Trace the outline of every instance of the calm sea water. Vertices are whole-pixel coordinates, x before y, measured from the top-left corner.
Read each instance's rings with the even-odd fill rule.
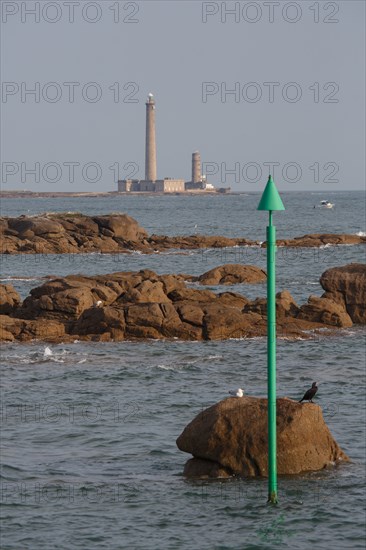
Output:
[[[320,381],[317,401],[334,436],[353,462],[334,469],[279,479],[279,506],[266,506],[267,480],[187,481],[181,476],[185,461],[190,457],[176,449],[175,440],[190,420],[204,408],[226,397],[228,389],[241,386],[251,395],[266,395],[266,339],[232,340],[221,342],[161,342],[83,343],[48,345],[40,342],[4,345],[1,353],[2,415],[2,549],[18,549],[188,549],[227,550],[288,548],[296,550],[319,549],[364,549],[365,523],[365,330],[356,326],[333,335],[297,341],[278,340],[278,395],[299,398],[314,379]],[[161,234],[222,234],[265,240],[266,215],[255,211],[259,195],[215,197],[139,197],[88,199],[45,199],[3,200],[2,215],[55,211],[80,211],[90,214],[116,211],[127,212],[149,231]],[[249,263],[265,267],[265,252],[257,248],[230,249],[147,255],[123,255],[9,256],[2,259],[2,281],[11,281],[24,296],[46,276],[73,273],[103,273],[148,267],[158,272],[201,273],[221,263]],[[287,210],[274,216],[279,239],[314,232],[364,233],[365,212],[362,193],[282,194]],[[364,247],[344,246],[305,250],[278,250],[277,290],[287,288],[301,304],[311,294],[321,294],[318,278],[327,267],[365,261]],[[227,287],[253,298],[265,294],[264,285]],[[334,210],[313,209],[323,197],[337,204]]]

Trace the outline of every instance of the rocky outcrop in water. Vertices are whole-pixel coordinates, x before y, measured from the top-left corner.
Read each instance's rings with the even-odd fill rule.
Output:
[[[253,337],[266,335],[266,299],[261,298],[251,301],[238,292],[215,292],[186,283],[185,279],[220,282],[225,285],[229,279],[237,284],[238,277],[252,282],[259,282],[266,278],[265,272],[253,266],[241,266],[230,264],[216,268],[197,278],[187,275],[159,275],[152,271],[124,272],[93,276],[75,275],[50,280],[38,287],[33,289],[21,305],[19,297],[11,285],[1,285],[0,292],[2,306],[0,324],[1,329],[0,340],[29,340],[35,338],[54,341],[79,339],[101,341],[115,341],[127,339],[149,339],[176,338],[184,340],[210,340]],[[353,323],[345,304],[352,306],[354,317],[364,323],[362,313],[366,307],[363,282],[365,266],[355,268],[350,265],[340,271],[343,275],[347,273],[347,283],[342,291],[343,303],[333,301],[328,297],[310,297],[307,304],[298,306],[288,291],[279,292],[276,297],[278,336],[291,338],[310,336],[307,332],[325,328],[350,327]],[[350,283],[352,270],[356,279],[355,285]]]
[[[244,283],[257,283],[266,281],[266,272],[256,266],[237,264],[227,264],[225,265],[216,267],[194,279],[203,285],[222,285],[220,284],[228,285]]]
[[[0,284],[0,314],[8,314],[15,310],[21,303],[21,299],[18,293],[12,285],[7,285]]]
[[[351,327],[353,323],[345,308],[342,305],[338,304],[330,299],[324,298],[320,298],[316,296],[310,296],[308,299],[308,303],[301,306],[297,319],[303,319],[308,321],[324,323],[330,325],[341,327]]]
[[[91,253],[95,252],[106,253],[124,253],[132,251],[140,251],[146,253],[158,252],[173,249],[193,249],[220,248],[242,246],[265,246],[265,243],[244,238],[232,238],[221,236],[210,236],[198,235],[173,237],[154,235],[149,236],[136,220],[125,214],[114,214],[99,216],[88,216],[78,213],[62,213],[58,214],[46,214],[38,216],[21,216],[17,218],[0,218],[1,254],[44,254]],[[353,235],[314,234],[290,239],[277,241],[278,246],[295,247],[319,247],[328,244],[360,244],[366,242],[366,237]]]
[[[190,422],[177,439],[177,445],[180,450],[192,454],[193,458],[186,463],[184,474],[188,477],[228,477],[234,475],[249,477],[268,475],[268,456],[267,399],[245,396],[227,398],[201,412]],[[313,403],[302,404],[287,398],[278,398],[277,403],[277,464],[278,474],[297,474],[307,471],[316,471],[349,459],[333,438],[324,420],[320,406]]]
[[[266,319],[262,312],[245,310],[250,301],[239,293],[229,292],[218,293],[188,286],[181,275],[158,275],[149,269],[138,272],[123,272],[90,277],[79,275],[73,275],[48,281],[44,284],[31,290],[30,294],[21,305],[16,305],[8,312],[10,316],[1,316],[2,340],[24,340],[39,338],[52,341],[80,339],[104,341],[140,338],[145,339],[178,338],[184,340],[206,340],[262,336],[266,335]],[[291,337],[301,336],[304,331],[319,328],[323,325],[294,318],[284,313],[278,325],[279,334]],[[240,273],[250,272],[252,281],[256,280],[252,266],[231,266],[233,277]],[[230,267],[224,265],[221,270],[227,278],[230,273]],[[258,279],[262,280],[266,273],[257,268]]]
[[[362,236],[349,234],[306,234],[306,235],[289,239],[281,239],[277,241],[277,246],[294,247],[320,247],[328,245],[353,245],[366,243],[366,236]]]
[[[354,263],[342,267],[336,267],[329,269],[323,273],[320,279],[320,282],[325,292],[322,297],[329,299],[338,304],[347,312],[351,320],[355,323],[366,324],[366,264]]]
[[[67,214],[56,214],[33,217],[5,218],[0,218],[0,230],[2,238],[1,252],[7,254],[31,253],[46,254],[85,253],[97,252],[113,253],[146,247],[145,242],[147,235],[146,231],[132,218],[124,214],[91,217],[80,214],[65,213]]]

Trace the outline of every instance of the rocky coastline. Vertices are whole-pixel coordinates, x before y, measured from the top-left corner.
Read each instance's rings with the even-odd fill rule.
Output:
[[[266,273],[260,267],[237,264],[227,264],[213,269],[197,277],[185,274],[161,275],[149,270],[134,272],[121,272],[95,276],[75,275],[51,279],[30,291],[30,295],[22,302],[19,295],[11,285],[0,285],[0,340],[6,342],[40,340],[50,342],[72,342],[76,340],[101,341],[114,341],[142,339],[218,340],[232,338],[248,338],[266,335],[266,300],[261,298],[251,301],[241,293],[225,291],[217,293],[196,286],[262,283],[266,281]],[[341,267],[331,268],[322,274],[320,282],[325,292],[321,297],[310,296],[306,304],[298,305],[287,290],[278,293],[276,298],[278,336],[289,338],[308,338],[315,334],[320,334],[326,329],[334,331],[338,329],[366,323],[366,266],[362,264],[351,264]]]
[[[244,238],[231,238],[223,236],[210,236],[200,235],[180,236],[148,235],[147,231],[139,225],[136,220],[125,214],[115,214],[95,216],[88,216],[78,213],[49,214],[38,216],[22,216],[14,218],[0,217],[1,254],[55,254],[100,253],[116,254],[137,251],[148,254],[162,252],[173,249],[181,250],[246,246],[258,246],[266,247],[265,243]],[[327,245],[353,245],[366,244],[366,236],[341,234],[309,234],[291,239],[282,239],[277,241],[277,245],[283,247],[319,247]]]

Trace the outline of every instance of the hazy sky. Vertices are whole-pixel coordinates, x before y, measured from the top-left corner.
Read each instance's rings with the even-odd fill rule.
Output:
[[[215,186],[229,185],[236,191],[262,190],[269,172],[268,164],[274,163],[274,177],[279,190],[365,189],[365,1],[232,2],[166,1],[59,1],[2,1],[2,189],[108,191],[116,189],[116,175],[144,178],[145,102],[148,93],[153,91],[156,101],[158,176],[191,179],[191,152],[200,150],[204,171]]]

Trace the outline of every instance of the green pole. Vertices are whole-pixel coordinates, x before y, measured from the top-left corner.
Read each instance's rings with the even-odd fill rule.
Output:
[[[267,372],[268,414],[268,502],[273,503],[277,503],[277,473],[276,416],[276,313],[275,290],[275,263],[276,241],[276,229],[272,222],[272,211],[269,211],[269,224],[267,227]]]
[[[266,233],[267,251],[267,372],[268,416],[268,503],[277,503],[277,450],[276,427],[276,300],[275,260],[276,248],[276,229],[272,222],[272,212],[285,209],[279,194],[271,176],[270,175],[267,184],[259,203],[258,210],[267,210],[269,213],[269,222]]]

